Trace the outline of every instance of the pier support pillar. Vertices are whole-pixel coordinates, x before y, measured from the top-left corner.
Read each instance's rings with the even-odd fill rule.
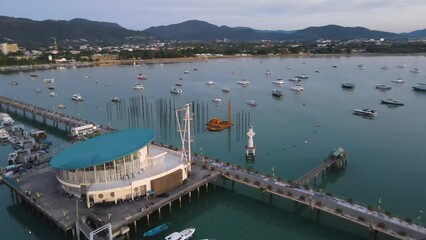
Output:
[[[172,202],[169,202],[168,206],[169,204],[169,212],[171,215],[172,211]]]
[[[136,230],[134,230],[136,234],[137,232],[137,222],[135,220],[133,224],[134,224],[134,229]]]
[[[191,197],[192,193],[193,192],[189,191],[189,202],[191,202]]]
[[[232,185],[231,189],[234,190],[235,181],[233,179],[232,181]]]
[[[198,186],[197,190],[198,198],[200,197],[200,188]]]
[[[161,220],[161,208],[158,208],[159,219]]]
[[[209,187],[208,182],[205,184],[206,188],[206,193],[208,193],[208,185]]]
[[[272,204],[273,195],[271,192],[269,198],[269,203]]]
[[[149,224],[150,220],[150,214],[149,213],[145,216],[147,216],[147,226],[151,225]]]
[[[377,238],[377,230],[375,230],[371,225],[370,227],[370,237],[372,240],[376,240]]]
[[[320,211],[321,213],[320,209],[317,209],[316,220],[319,221]]]
[[[182,206],[181,204],[182,200],[181,202],[181,197],[179,197],[179,206],[181,209]]]

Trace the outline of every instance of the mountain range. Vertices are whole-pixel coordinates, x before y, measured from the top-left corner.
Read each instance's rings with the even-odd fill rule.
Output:
[[[0,16],[0,42],[14,42],[22,45],[33,46],[51,45],[54,37],[58,42],[58,44],[80,44],[86,42],[100,44],[118,44],[136,42],[148,39],[155,39],[163,41],[169,40],[210,42],[225,38],[235,42],[251,42],[263,40],[282,41],[313,41],[318,39],[347,40],[364,38],[365,39],[377,38],[393,39],[422,38],[426,37],[426,29],[401,34],[381,31],[376,31],[361,27],[346,27],[335,25],[312,27],[294,31],[272,30],[258,30],[246,27],[239,27],[217,26],[204,21],[195,20],[191,20],[180,23],[163,26],[151,27],[142,31],[138,31],[127,29],[115,23],[92,21],[84,19],[73,19],[69,21],[61,20],[51,20],[37,21],[29,19]]]

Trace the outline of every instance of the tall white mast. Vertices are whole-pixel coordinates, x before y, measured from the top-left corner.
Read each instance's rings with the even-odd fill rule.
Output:
[[[181,162],[183,162],[187,165],[188,171],[191,171],[191,160],[192,162],[191,155],[191,141],[192,143],[191,134],[191,119],[190,105],[189,103],[185,105],[185,108],[176,110],[176,115],[178,126],[178,131],[180,135],[182,145],[181,156]]]

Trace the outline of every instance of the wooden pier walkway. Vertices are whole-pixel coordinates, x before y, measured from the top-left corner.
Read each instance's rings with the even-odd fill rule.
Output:
[[[366,207],[334,197],[309,189],[301,188],[296,185],[270,178],[263,175],[257,174],[233,167],[222,163],[218,163],[210,160],[208,164],[216,171],[220,171],[224,177],[232,181],[232,185],[236,182],[254,188],[262,190],[265,193],[269,193],[272,202],[272,196],[276,196],[293,201],[297,204],[302,204],[311,208],[311,215],[316,210],[317,217],[321,211],[366,227],[370,232],[372,240],[376,238],[378,232],[400,239],[426,239],[426,229],[424,227],[394,216],[390,216],[379,210],[371,210]],[[321,164],[321,166],[327,166],[328,164]]]
[[[314,181],[314,186],[317,186],[316,185],[317,178],[320,173],[324,174],[321,176],[324,176],[325,172],[331,167],[338,169],[344,168],[346,165],[346,153],[344,149],[342,148],[337,148],[339,149],[332,151],[323,162],[294,181],[296,185],[300,186],[309,185],[309,182],[313,177]]]
[[[58,127],[59,123],[63,124],[66,128],[66,130],[70,130],[73,127],[77,127],[89,124],[93,124],[97,126],[95,123],[75,117],[62,113],[47,109],[31,104],[26,103],[10,98],[4,96],[0,96],[0,107],[6,108],[9,112],[12,107],[17,115],[17,110],[21,110],[24,116],[27,117],[26,114],[31,114],[32,118],[41,117],[43,123],[47,125],[47,119],[52,120],[53,126]],[[101,127],[103,126],[99,126],[99,130],[103,133],[108,132],[108,130]]]

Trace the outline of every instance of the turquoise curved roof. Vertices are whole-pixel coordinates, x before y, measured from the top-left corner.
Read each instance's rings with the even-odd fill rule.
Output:
[[[51,160],[50,165],[56,169],[65,170],[80,169],[98,165],[115,160],[130,154],[146,146],[154,139],[155,135],[154,131],[150,129],[139,128],[135,129],[129,129],[105,134],[82,142],[71,146],[65,149],[58,154]]]

